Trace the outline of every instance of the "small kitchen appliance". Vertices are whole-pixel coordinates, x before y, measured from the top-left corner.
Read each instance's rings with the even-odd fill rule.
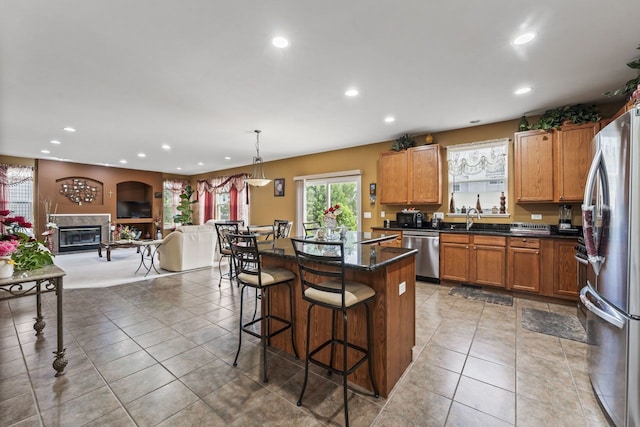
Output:
[[[416,210],[405,210],[396,213],[396,219],[398,227],[407,228],[417,228],[422,226],[423,214]],[[420,223],[420,225],[417,224]]]
[[[567,230],[572,229],[572,205],[559,205],[559,219],[558,230]]]

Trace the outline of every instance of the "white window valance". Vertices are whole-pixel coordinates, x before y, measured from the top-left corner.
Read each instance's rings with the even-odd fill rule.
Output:
[[[447,147],[447,151],[448,173],[453,176],[463,176],[476,175],[484,172],[486,174],[505,174],[507,159],[509,138],[503,138],[494,140],[482,141],[458,145]]]

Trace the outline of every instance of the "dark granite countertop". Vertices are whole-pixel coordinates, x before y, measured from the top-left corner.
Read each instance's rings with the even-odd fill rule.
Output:
[[[565,233],[559,232],[557,226],[551,225],[551,229],[549,234],[537,232],[516,232],[510,231],[510,224],[506,223],[497,224],[481,223],[475,222],[470,230],[466,230],[466,223],[443,223],[441,229],[434,229],[430,227],[414,228],[405,228],[399,227],[392,221],[389,227],[371,227],[376,231],[384,230],[395,231],[435,231],[443,233],[477,234],[480,235],[492,235],[508,237],[554,238],[555,239],[576,239],[583,234],[581,227],[577,227],[578,234]]]
[[[374,232],[370,233],[347,232],[347,237],[344,242],[345,248],[345,263],[347,268],[372,271],[387,266],[407,257],[413,257],[418,253],[417,249],[401,248],[381,245],[377,243],[382,238],[381,233]],[[272,256],[295,259],[295,254],[290,238],[285,238],[268,241],[259,242],[259,250],[262,255],[267,256]],[[395,235],[387,235],[385,239],[395,238]],[[307,239],[311,245],[314,239]],[[372,240],[375,243],[365,243]]]

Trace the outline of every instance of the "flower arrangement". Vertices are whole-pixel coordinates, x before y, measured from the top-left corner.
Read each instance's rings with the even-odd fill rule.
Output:
[[[8,257],[12,255],[13,253],[17,251],[19,243],[17,240],[8,240],[6,241],[0,241],[0,257]]]
[[[27,221],[21,216],[10,217],[10,210],[0,210],[2,232],[0,236],[0,242],[2,245],[0,252],[9,252],[12,260],[15,264],[18,271],[25,270],[33,270],[48,265],[53,264],[53,255],[49,249],[34,237],[31,223]]]
[[[120,240],[134,240],[136,236],[137,232],[133,229],[131,228],[127,225],[119,225],[117,229],[117,232]]]
[[[339,204],[337,204],[324,210],[323,214],[324,218],[331,218],[335,219],[340,213],[341,215],[341,208]]]

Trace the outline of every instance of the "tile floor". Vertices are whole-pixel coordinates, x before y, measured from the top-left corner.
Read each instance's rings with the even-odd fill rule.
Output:
[[[260,382],[260,353],[257,341],[245,341],[237,369],[231,366],[237,344],[239,290],[225,281],[219,289],[216,268],[108,288],[65,291],[65,343],[69,363],[64,376],[55,379],[51,364],[56,343],[55,296],[47,293],[43,309],[47,325],[42,338],[36,338],[33,330],[34,296],[0,302],[0,426],[95,426],[336,425],[343,424],[341,387],[318,371],[311,376],[302,408],[295,405],[304,374],[300,362],[284,354],[270,352],[269,383]],[[585,365],[586,345],[524,330],[520,325],[521,309],[527,307],[575,314],[574,307],[515,297],[513,307],[484,303],[448,295],[449,287],[420,282],[417,286],[417,331],[414,361],[388,398],[377,399],[357,393],[350,393],[350,419],[352,426],[607,426],[590,388]]]

